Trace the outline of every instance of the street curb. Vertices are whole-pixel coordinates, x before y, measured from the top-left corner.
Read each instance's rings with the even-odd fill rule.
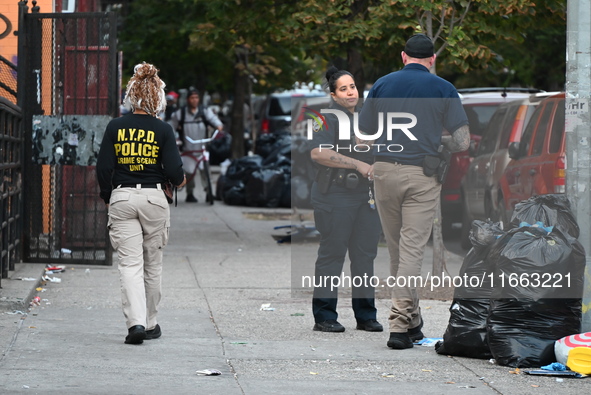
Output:
[[[45,264],[18,263],[14,272],[9,273],[8,278],[1,280],[0,299],[0,312],[6,312],[18,310],[25,311],[28,307],[41,281],[42,277],[45,272]],[[35,279],[30,281],[26,281],[21,279]],[[23,286],[24,282],[28,285]]]

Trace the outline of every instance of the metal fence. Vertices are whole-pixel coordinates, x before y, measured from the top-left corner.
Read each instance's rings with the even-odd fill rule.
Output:
[[[17,96],[17,67],[11,62],[5,58],[0,55],[0,96],[5,98],[14,104],[16,104]]]
[[[25,168],[24,233],[23,260],[28,262],[59,263],[112,264],[112,255],[106,224],[107,215],[105,204],[99,197],[99,190],[95,175],[96,158],[106,123],[118,113],[119,96],[118,59],[116,48],[116,16],[112,13],[45,14],[32,12],[25,16],[26,59],[22,59],[19,46],[19,68],[23,61],[24,85]],[[19,35],[23,29],[19,27]]]
[[[21,261],[22,203],[22,165],[23,139],[22,114],[19,108],[4,97],[0,97],[0,260],[1,278],[7,278],[9,270],[14,270],[15,263]]]

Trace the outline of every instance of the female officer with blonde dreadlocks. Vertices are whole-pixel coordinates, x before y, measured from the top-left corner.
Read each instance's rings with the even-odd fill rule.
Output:
[[[152,65],[144,62],[135,66],[133,76],[127,86],[124,105],[132,113],[109,121],[100,149],[96,168],[101,197],[108,206],[108,225],[111,243],[117,252],[122,294],[122,304],[128,330],[125,344],[141,344],[144,339],[154,339],[161,336],[161,329],[157,322],[158,307],[161,297],[161,282],[163,247],[167,244],[170,221],[169,207],[162,185],[168,180],[179,187],[185,184],[182,162],[177,148],[174,133],[170,125],[158,119],[157,115],[164,110],[166,105],[163,81],[158,76],[158,70]]]

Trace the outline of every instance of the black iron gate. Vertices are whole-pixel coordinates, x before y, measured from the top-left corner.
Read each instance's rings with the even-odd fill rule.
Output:
[[[15,270],[14,264],[21,261],[21,249],[22,197],[23,193],[21,171],[22,173],[22,115],[20,109],[4,97],[0,97],[0,268],[1,272],[0,278],[7,278],[9,270]]]
[[[22,111],[16,104],[17,82],[16,84],[17,68],[11,61],[0,56],[0,289],[1,287],[1,279],[8,277],[9,271],[15,270],[15,264],[22,260],[22,245],[21,240],[23,211],[22,200],[23,193],[22,178],[23,131],[22,126]],[[0,13],[0,17],[8,28],[0,34],[0,39],[5,38],[11,31],[10,20]]]
[[[19,29],[19,98],[22,102],[25,133],[24,199],[23,260],[27,262],[58,263],[112,264],[112,254],[106,226],[106,207],[100,198],[95,173],[96,158],[106,123],[119,113],[119,88],[118,55],[116,49],[116,13],[40,13],[34,7],[31,13],[21,9]]]

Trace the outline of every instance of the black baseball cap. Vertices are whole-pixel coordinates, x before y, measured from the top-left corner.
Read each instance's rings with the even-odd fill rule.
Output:
[[[424,34],[417,34],[409,38],[405,45],[404,52],[409,56],[415,58],[428,58],[434,56],[434,48],[432,40]]]

